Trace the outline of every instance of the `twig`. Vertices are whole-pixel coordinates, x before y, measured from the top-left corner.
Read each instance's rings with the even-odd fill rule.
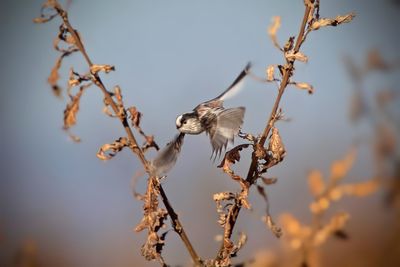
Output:
[[[119,115],[119,108],[109,92],[104,85],[102,81],[97,73],[91,73],[92,77],[97,87],[99,87],[113,110],[120,120],[124,128],[129,140],[132,145],[130,147],[133,153],[138,156],[147,173],[150,175],[149,163],[137,142],[125,116]],[[180,237],[195,264],[198,266],[202,266],[202,261],[194,249],[186,234],[180,221],[179,222],[178,216],[172,207],[160,183],[159,188],[162,198],[163,203],[166,208],[171,219],[173,229]],[[59,14],[68,30],[74,38],[77,47],[84,57],[90,69],[93,65],[93,64],[86,51],[84,46],[79,37],[79,36],[72,26],[69,21],[67,12],[62,8],[57,1],[55,8],[58,14]]]
[[[287,86],[293,70],[295,60],[293,59],[288,62],[286,71],[283,76],[282,81],[280,85],[277,97],[262,135],[258,144],[263,147],[271,129],[273,125],[274,118],[276,117],[280,102],[283,95]],[[306,5],[302,23],[300,29],[299,34],[297,38],[294,50],[294,53],[298,52],[301,46],[303,39],[305,28],[307,24],[307,20],[309,16],[312,11],[310,7]],[[258,159],[255,154],[254,150],[252,154],[252,159],[246,180],[249,184],[250,187],[256,180],[258,178],[256,174],[258,163]],[[232,208],[232,215],[230,218],[231,227],[225,229],[224,237],[230,238],[231,236],[236,222],[241,208],[236,202]],[[222,243],[216,258],[217,260],[221,259],[221,256],[224,249],[224,243]]]

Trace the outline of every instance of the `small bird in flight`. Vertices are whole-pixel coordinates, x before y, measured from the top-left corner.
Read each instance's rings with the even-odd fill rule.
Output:
[[[223,101],[237,93],[241,87],[243,80],[249,72],[251,65],[252,64],[248,63],[231,85],[222,93],[218,96],[208,101],[202,103],[195,107],[192,112],[185,113],[177,117],[176,122],[176,126],[180,133],[175,138],[172,142],[168,143],[166,147],[160,151],[156,157],[151,163],[158,174],[165,173],[169,171],[174,165],[181,148],[185,134],[197,135],[203,132],[209,135],[212,148],[212,155],[218,156],[228,143],[234,141],[234,136],[237,135],[243,122],[245,107],[227,108],[226,110],[223,106]]]

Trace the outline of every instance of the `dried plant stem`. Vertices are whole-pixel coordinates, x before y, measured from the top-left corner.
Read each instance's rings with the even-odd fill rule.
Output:
[[[126,116],[118,115],[119,111],[118,106],[105,86],[97,73],[92,73],[92,77],[97,87],[99,87],[108,103],[109,103],[115,114],[117,114],[124,128],[129,140],[132,145],[130,147],[133,153],[138,156],[147,173],[151,176],[149,168],[149,164],[141,148],[139,147],[135,137],[128,123]],[[171,219],[173,229],[180,237],[196,266],[202,266],[202,261],[194,249],[188,237],[185,232],[176,212],[174,211],[161,184],[160,183],[159,188],[163,202]],[[88,55],[83,44],[82,43],[79,36],[70,23],[68,19],[67,12],[57,5],[56,10],[62,19],[65,25],[75,40],[77,48],[80,50],[90,68],[94,65],[93,64]]]
[[[263,147],[270,132],[276,117],[280,103],[282,97],[288,84],[294,68],[294,64],[295,60],[287,60],[287,67],[280,84],[278,94],[263,133],[258,143]],[[304,14],[299,33],[295,44],[294,53],[298,52],[302,44],[304,39],[304,35],[308,17],[312,11],[310,7],[306,5]],[[230,219],[229,217],[231,227],[226,227],[224,230],[224,238],[230,238],[231,236],[241,208],[241,206],[236,202],[232,208]],[[255,151],[253,151],[251,164],[247,175],[246,180],[250,186],[256,181],[257,177],[256,172],[257,172],[258,160],[255,154]],[[222,253],[224,250],[224,244],[223,241],[219,250],[216,258],[217,260],[221,259]]]
[[[203,262],[196,252],[192,246],[190,241],[184,230],[184,229],[178,218],[178,216],[170,204],[168,199],[161,185],[160,186],[160,192],[164,205],[166,208],[171,219],[172,225],[174,229],[174,230],[180,237],[185,245],[193,260],[196,266],[203,266]]]

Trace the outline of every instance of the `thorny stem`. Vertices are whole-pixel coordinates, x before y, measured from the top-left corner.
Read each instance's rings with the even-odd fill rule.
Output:
[[[170,203],[161,184],[160,183],[159,188],[163,202],[171,219],[173,229],[180,237],[196,266],[202,266],[202,261],[194,249],[188,237],[185,232],[176,212],[175,212]],[[83,44],[81,41],[79,36],[72,26],[69,21],[67,12],[57,3],[55,9],[62,19],[64,23],[73,37],[76,45],[85,59],[90,69],[93,65],[93,64],[89,57]],[[149,164],[142,150],[139,146],[125,116],[118,115],[119,118],[124,128],[129,140],[132,145],[130,147],[133,153],[138,156],[147,173],[150,175]],[[97,73],[92,73],[92,77],[96,85],[100,88],[115,114],[119,114],[118,106],[105,86]]]
[[[287,66],[281,82],[279,88],[278,94],[274,104],[268,120],[261,137],[259,143],[263,147],[271,129],[279,107],[281,99],[285,91],[294,68],[294,59],[287,62]],[[297,37],[294,49],[294,53],[298,52],[302,44],[303,40],[308,17],[310,16],[311,9],[307,4],[306,6],[304,14],[299,33]],[[256,181],[257,177],[256,172],[257,172],[258,160],[256,156],[254,150],[252,154],[252,159],[248,173],[246,179],[250,186]],[[231,223],[231,227],[225,228],[224,237],[229,238],[231,237],[232,233],[240,211],[241,207],[239,203],[235,203],[232,209],[232,216],[230,219]],[[216,260],[221,259],[224,248],[224,243],[222,243],[217,255]]]

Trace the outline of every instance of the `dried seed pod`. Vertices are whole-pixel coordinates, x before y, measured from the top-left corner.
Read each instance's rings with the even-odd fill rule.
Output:
[[[269,151],[272,153],[272,157],[279,162],[282,161],[286,153],[286,151],[284,145],[280,136],[279,131],[276,127],[273,127],[272,129],[272,133],[270,137],[269,145],[268,150]]]

